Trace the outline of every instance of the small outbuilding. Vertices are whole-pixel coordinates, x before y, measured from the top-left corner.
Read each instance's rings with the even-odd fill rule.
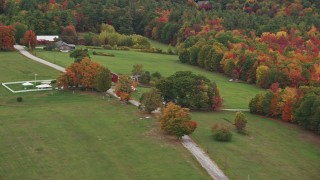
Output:
[[[62,41],[59,41],[55,43],[56,47],[57,48],[61,51],[64,52],[68,52],[74,50],[76,46],[73,44],[69,44]]]

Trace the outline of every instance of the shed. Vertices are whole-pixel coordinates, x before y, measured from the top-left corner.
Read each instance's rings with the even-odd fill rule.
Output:
[[[68,44],[62,41],[59,41],[55,43],[56,47],[57,48],[61,51],[64,52],[68,52],[75,49],[75,45],[73,44]]]

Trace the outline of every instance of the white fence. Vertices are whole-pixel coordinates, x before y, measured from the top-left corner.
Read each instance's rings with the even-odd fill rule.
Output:
[[[26,81],[12,82],[2,83],[2,87],[3,86],[7,89],[13,93],[29,92],[38,91],[45,91],[52,90],[52,88],[44,89],[38,89],[40,88],[34,89],[22,90],[16,91],[7,86],[8,85],[17,84],[21,84],[21,85],[26,82],[31,82],[29,83],[34,82],[34,83],[39,82],[46,82],[55,80],[56,79],[53,79],[49,80],[40,80]]]

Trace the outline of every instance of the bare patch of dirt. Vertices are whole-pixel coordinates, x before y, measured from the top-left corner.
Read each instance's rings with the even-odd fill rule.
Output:
[[[162,146],[170,146],[174,147],[181,146],[181,144],[179,140],[174,136],[169,135],[165,133],[165,132],[160,129],[160,123],[158,122],[156,122],[150,129],[149,131],[145,132],[145,136],[146,136],[153,139],[157,142]]]

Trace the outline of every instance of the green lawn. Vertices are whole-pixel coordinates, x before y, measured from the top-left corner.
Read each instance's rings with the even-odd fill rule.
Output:
[[[30,60],[21,55],[17,52],[1,52],[0,55],[0,64],[1,62],[0,71],[0,83],[6,82],[25,81],[30,81],[35,79],[35,75],[33,74],[37,74],[37,78],[38,80],[45,79],[56,79],[59,75],[61,73],[49,67],[36,62]],[[1,84],[0,87],[0,101],[1,103],[1,99],[6,98],[6,96],[13,96],[16,94],[13,94],[2,86]],[[31,95],[34,93],[27,93],[27,95]]]
[[[138,86],[136,90],[137,91],[134,91],[131,95],[133,99],[139,101],[140,99],[140,98],[144,92],[148,92],[150,89],[150,88]]]
[[[221,93],[224,99],[224,104],[226,108],[247,108],[250,100],[254,95],[263,90],[256,87],[252,85],[242,83],[228,82],[229,78],[226,77],[218,73],[209,72],[197,67],[183,64],[178,61],[178,56],[174,55],[157,54],[128,51],[104,50],[98,50],[89,50],[90,54],[94,51],[100,52],[104,52],[115,55],[115,57],[108,57],[91,55],[91,58],[96,61],[107,67],[112,71],[118,73],[126,74],[130,74],[132,69],[133,65],[138,64],[143,64],[145,70],[152,72],[158,71],[164,76],[169,76],[177,71],[193,71],[194,73],[203,75],[217,83]],[[73,59],[69,58],[69,53],[54,52],[50,52],[42,50],[37,50],[36,55],[44,59],[48,60],[57,64],[65,67],[72,63]]]
[[[232,125],[227,121],[234,121],[235,112],[192,112],[192,118],[198,122],[199,126],[192,136],[210,155],[231,179],[255,179],[264,180],[274,179],[309,180],[318,179],[320,176],[320,138],[310,132],[303,131],[297,126],[246,113],[248,120],[247,128],[249,135],[241,135],[233,131],[233,138],[231,142],[224,143],[215,141],[212,136],[211,129],[212,125],[216,122],[223,122]]]
[[[21,93],[13,94],[1,87],[0,106],[0,179],[113,179],[210,179],[206,173],[176,139],[163,135],[155,119],[146,119],[144,114],[140,114],[136,107],[121,103],[114,98],[110,99],[102,99],[102,95],[95,93],[72,92],[64,91]],[[2,82],[25,80],[32,79],[33,73],[37,73],[39,78],[50,79],[60,74],[52,69],[24,58],[16,52],[0,53],[1,70],[0,77]],[[15,102],[18,95],[23,97],[23,103]]]
[[[162,50],[163,52],[167,52],[167,51],[169,47],[169,45],[163,43],[153,40],[149,39],[150,44],[151,42],[151,47],[157,48]],[[176,47],[173,46],[171,47],[173,51],[176,50]]]
[[[158,125],[154,119],[145,119],[143,115],[139,113],[136,107],[122,104],[115,100],[102,99],[101,95],[86,93],[55,92],[23,93],[24,103],[16,103],[16,95],[9,93],[1,87],[0,95],[0,179],[102,179],[106,178],[115,179],[207,179],[208,177],[191,156],[180,144],[164,135],[158,130]],[[249,136],[240,135],[233,131],[233,142],[221,143],[213,140],[210,129],[214,122],[232,122],[235,112],[192,112],[192,119],[200,124],[192,137],[217,163],[231,179],[317,179],[320,175],[320,142],[319,137],[300,129],[296,126],[254,115],[247,114]],[[236,83],[229,83],[227,78],[219,74],[208,72],[198,68],[181,64],[177,60],[177,56],[121,51],[107,51],[116,54],[115,58],[109,57],[92,56],[93,59],[109,67],[113,71],[123,73],[130,73],[133,64],[142,63],[146,70],[153,72],[158,71],[167,76],[178,70],[190,70],[196,73],[201,74],[217,82],[228,107],[239,108],[246,108],[249,100],[259,89],[251,85]],[[58,75],[58,72],[42,65],[25,59],[18,54],[19,53],[0,53],[1,70],[0,75],[1,82],[15,81],[28,79],[32,80],[35,72],[43,79],[51,79]],[[72,61],[67,53],[40,51],[35,52],[39,56],[67,67]],[[134,94],[135,99],[147,89],[141,88]]]
[[[0,108],[0,145],[0,175],[1,179],[121,179],[209,179],[207,174],[202,170],[190,154],[178,143],[174,140],[167,140],[160,134],[155,119],[143,119],[144,115],[138,113],[136,107],[120,103],[117,99],[104,100],[98,95],[83,94],[67,92],[58,92],[51,95],[50,93],[24,98],[24,103],[8,102]]]

